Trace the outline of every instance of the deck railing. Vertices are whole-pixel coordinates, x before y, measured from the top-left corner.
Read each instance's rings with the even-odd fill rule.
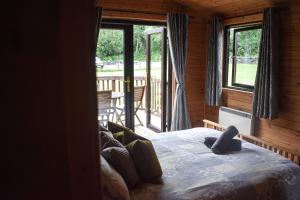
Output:
[[[114,92],[124,92],[124,77],[122,76],[99,76],[101,77],[97,77],[97,89],[98,91],[105,90],[111,90]],[[161,111],[161,80],[154,77],[152,77],[151,80],[151,113],[156,115],[160,115]],[[144,76],[135,76],[134,79],[134,86],[141,86],[146,85],[146,77]],[[121,106],[120,107],[124,105],[124,98],[122,98],[117,100],[117,106]],[[144,93],[143,101],[141,105],[140,109],[145,109],[146,101],[146,97]]]

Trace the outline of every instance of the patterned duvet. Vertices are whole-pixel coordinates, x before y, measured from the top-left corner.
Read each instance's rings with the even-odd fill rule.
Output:
[[[188,130],[173,132],[161,133],[151,138],[163,170],[162,184],[142,184],[130,192],[131,199],[141,200],[158,199],[172,199],[201,200],[254,200],[258,199],[279,200],[300,200],[300,169],[297,165],[286,159],[272,152],[243,141],[243,147],[242,151],[221,155],[213,154],[203,143],[205,137],[212,136],[217,136],[221,133],[215,130],[204,128],[194,128]]]

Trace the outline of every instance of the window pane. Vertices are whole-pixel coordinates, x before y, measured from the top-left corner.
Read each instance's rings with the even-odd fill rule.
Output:
[[[229,50],[228,55],[228,62],[227,60],[228,66],[228,86],[232,86],[232,64],[233,48],[233,40],[234,30],[235,29],[231,28],[228,33],[229,35],[229,41],[228,52]]]
[[[254,86],[255,79],[256,75],[258,59],[260,40],[261,33],[261,29],[254,29],[250,30],[245,30],[237,32],[236,39],[236,70],[235,83],[247,85]]]

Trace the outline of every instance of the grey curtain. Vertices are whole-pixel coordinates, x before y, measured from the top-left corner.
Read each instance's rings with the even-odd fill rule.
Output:
[[[273,119],[278,116],[278,76],[279,54],[279,11],[275,8],[269,8],[264,10],[264,14],[262,28],[262,32],[258,65],[255,84],[253,104],[253,114],[255,117]]]
[[[95,30],[96,28],[95,32],[96,30],[96,36],[95,41],[96,39],[95,43],[97,48],[98,37],[99,39],[100,26],[101,28],[102,14],[103,8],[101,7],[96,7],[96,25]]]
[[[209,42],[208,61],[206,81],[206,87],[205,96],[206,104],[210,106],[220,106],[221,101],[222,83],[222,68],[223,36],[224,27],[222,18],[217,17],[213,17],[210,23],[210,33]]]
[[[187,104],[185,92],[185,86],[186,64],[187,60],[188,38],[188,15],[181,13],[167,13],[167,21],[169,44],[170,46],[171,58],[177,84],[173,110],[172,116],[171,129],[173,131],[186,129],[191,128],[191,124],[189,115],[187,107]]]

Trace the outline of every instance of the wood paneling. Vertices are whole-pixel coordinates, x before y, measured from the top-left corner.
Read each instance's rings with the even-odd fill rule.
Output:
[[[188,58],[187,65],[186,88],[186,92],[188,104],[188,107],[192,124],[194,126],[202,126],[202,120],[204,117],[204,102],[205,76],[206,78],[205,72],[207,60],[207,45],[208,41],[207,39],[208,35],[207,30],[207,23],[204,21],[196,19],[192,19],[194,20],[190,20],[189,27],[189,39]]]
[[[224,20],[224,24],[225,26],[230,25],[235,25],[249,23],[258,22],[262,21],[263,17],[263,14],[261,13],[257,14],[256,14],[244,16],[238,17],[228,18]]]
[[[166,20],[166,15],[162,14],[156,14],[142,13],[121,11],[109,10],[107,9],[103,11],[103,16],[102,14],[103,19],[112,19],[137,20],[161,22],[165,22]]]
[[[105,9],[116,10],[126,11],[137,12],[153,13],[160,14],[164,14],[171,11],[173,12],[177,12],[184,11],[185,7],[185,6],[182,5],[177,3],[170,0],[153,0],[149,1],[143,0],[125,0],[127,1],[121,0],[100,0],[102,1],[98,1],[97,6],[101,6]]]
[[[288,0],[213,0],[215,1],[209,0],[173,0],[195,10],[203,15],[215,14],[219,14],[225,16],[242,16],[259,12],[261,12],[263,8],[267,7],[287,1]]]
[[[247,112],[251,112],[252,108],[251,109],[252,103],[252,93],[250,92],[235,90],[231,89],[223,88],[222,94],[222,98],[223,104],[224,106],[233,108],[239,110],[245,111]]]

